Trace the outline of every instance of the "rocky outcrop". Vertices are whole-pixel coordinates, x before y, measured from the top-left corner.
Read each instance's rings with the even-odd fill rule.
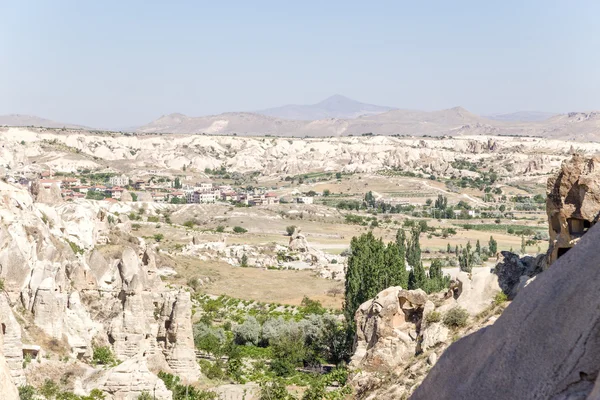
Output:
[[[153,399],[160,400],[172,400],[172,393],[166,389],[164,382],[151,372],[149,371],[146,360],[142,357],[137,357],[128,360],[115,367],[111,368],[104,372],[99,377],[95,377],[84,383],[84,391],[87,392],[94,388],[98,388],[107,394],[109,400],[136,400],[143,392],[147,392]]]
[[[494,271],[498,278],[498,283],[503,292],[511,299],[515,297],[518,291],[523,287],[525,282],[542,272],[546,264],[546,255],[542,254],[535,257],[529,256],[520,257],[519,255],[506,251],[501,251],[503,259],[495,266]]]
[[[305,236],[301,232],[301,228],[295,228],[293,232],[290,236],[290,238],[288,246],[291,251],[306,252],[309,250],[309,246]]]
[[[73,356],[80,358],[91,357],[93,343],[111,345],[116,356],[123,361],[138,357],[152,358],[154,363],[188,381],[197,380],[201,373],[195,359],[191,320],[191,302],[189,293],[166,288],[159,277],[154,250],[135,240],[130,239],[119,225],[127,226],[114,215],[110,223],[103,202],[63,203],[56,205],[34,203],[28,192],[0,181],[0,278],[4,280],[7,298],[0,298],[0,316],[3,320],[7,364],[15,381],[23,384],[21,328],[13,315],[12,309],[19,309],[24,316],[27,324],[33,324],[47,339],[61,342],[65,339]],[[111,246],[98,246],[108,242],[110,236]]]
[[[420,344],[424,334],[427,339],[426,345],[430,347],[445,339],[448,333],[446,327],[436,326],[427,326],[425,316],[434,310],[435,306],[428,298],[425,292],[420,289],[416,290],[404,290],[399,287],[391,287],[382,291],[373,299],[362,304],[356,312],[355,319],[357,329],[356,348],[352,361],[354,367],[371,370],[380,370],[392,368],[408,361],[420,348]]]
[[[600,375],[600,296],[600,282],[597,278],[600,255],[597,250],[597,244],[600,239],[600,227],[593,227],[574,248],[564,255],[528,285],[527,289],[518,295],[494,324],[461,339],[449,347],[441,356],[432,370],[410,399],[461,399],[465,400],[494,399],[596,399],[595,382]]]
[[[548,180],[547,189],[547,211],[549,223],[550,240],[548,254],[548,263],[551,264],[573,247],[589,229],[597,222],[600,212],[600,156],[587,157],[576,154],[570,160],[563,162],[559,173]]]

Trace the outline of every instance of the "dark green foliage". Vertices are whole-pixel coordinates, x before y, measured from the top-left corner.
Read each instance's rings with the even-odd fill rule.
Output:
[[[449,327],[454,328],[463,327],[467,325],[469,315],[467,311],[463,308],[456,306],[448,311],[445,315],[443,319],[444,324]]]
[[[488,247],[490,255],[495,255],[497,252],[498,251],[497,246],[497,241],[492,237],[494,236],[490,236],[490,241],[489,239]]]
[[[35,400],[36,398],[36,391],[34,387],[30,385],[23,385],[25,386],[21,386],[18,388],[19,396],[20,400]]]
[[[280,337],[272,346],[272,351],[271,370],[278,376],[288,376],[294,373],[296,368],[302,366],[307,350],[304,339],[301,332],[296,330]]]
[[[304,295],[301,305],[303,308],[303,312],[308,315],[309,314],[323,315],[326,311],[326,309],[322,306],[320,301],[311,299]]]
[[[239,226],[235,226],[233,229],[234,234],[235,233],[239,233],[239,234],[248,232],[247,229],[244,228]]]
[[[287,236],[292,236],[297,227],[294,225],[290,225],[292,226],[287,226],[286,229]]]
[[[102,192],[91,190],[89,190],[86,194],[86,199],[97,200],[101,200],[105,199],[106,195]]]

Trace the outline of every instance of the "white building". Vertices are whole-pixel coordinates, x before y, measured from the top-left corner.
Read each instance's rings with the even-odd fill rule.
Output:
[[[313,204],[314,200],[313,197],[307,196],[303,196],[305,197],[298,197],[296,198],[296,202],[302,204]]]
[[[129,178],[125,175],[124,174],[120,176],[113,176],[109,178],[109,183],[114,186],[119,186],[123,187],[129,185]]]

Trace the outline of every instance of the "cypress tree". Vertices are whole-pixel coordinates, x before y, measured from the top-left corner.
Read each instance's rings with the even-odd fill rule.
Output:
[[[479,239],[478,239],[476,243],[476,247],[475,252],[480,255],[481,255],[481,247]]]

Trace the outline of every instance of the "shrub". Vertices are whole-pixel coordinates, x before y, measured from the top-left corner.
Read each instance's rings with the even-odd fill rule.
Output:
[[[164,239],[164,235],[159,233],[160,234],[157,234],[153,235],[154,240],[157,242],[159,242],[163,240]]]
[[[153,396],[149,393],[150,392],[144,391],[137,397],[137,400],[153,400]]]
[[[36,393],[36,391],[34,387],[30,385],[23,385],[25,386],[21,386],[18,388],[19,398],[21,400],[34,400],[37,398]]]
[[[184,226],[188,228],[193,228],[195,226],[195,222],[191,220],[187,220],[189,221],[185,221],[183,225]]]
[[[159,217],[157,216],[148,216],[147,218],[147,222],[152,222],[156,223],[159,222]]]
[[[217,226],[215,230],[216,230],[216,232],[220,233],[224,232],[225,228],[224,226],[220,225],[218,226]]]
[[[93,347],[93,355],[92,359],[96,364],[107,365],[112,365],[116,364],[116,360],[111,350],[108,346]]]
[[[498,292],[494,298],[494,304],[496,305],[500,305],[506,302],[508,299],[507,295],[503,292],[502,291]]]
[[[292,236],[297,227],[294,225],[290,225],[292,226],[287,226],[286,229],[287,236]]]
[[[236,233],[240,234],[248,232],[247,229],[244,228],[239,226],[235,226],[233,229],[233,232]]]
[[[55,383],[53,380],[46,378],[42,386],[39,390],[40,394],[45,397],[45,398],[50,399],[54,398],[59,392],[59,387],[56,382]]]
[[[261,327],[260,325],[254,316],[249,316],[242,324],[235,326],[232,330],[234,334],[234,339],[236,344],[245,345],[247,344],[258,345],[261,331]]]
[[[469,316],[468,312],[463,308],[459,306],[456,306],[448,311],[444,316],[443,323],[449,327],[454,328],[464,327],[467,325],[467,321]]]
[[[74,254],[84,254],[84,249],[80,248],[77,244],[71,241],[67,240],[68,243],[72,250]]]
[[[137,223],[133,223],[135,224],[132,224],[132,229],[135,230],[139,230],[141,228],[141,224]]]
[[[426,322],[429,323],[434,323],[439,322],[442,320],[441,313],[437,311],[432,311],[426,315]]]

